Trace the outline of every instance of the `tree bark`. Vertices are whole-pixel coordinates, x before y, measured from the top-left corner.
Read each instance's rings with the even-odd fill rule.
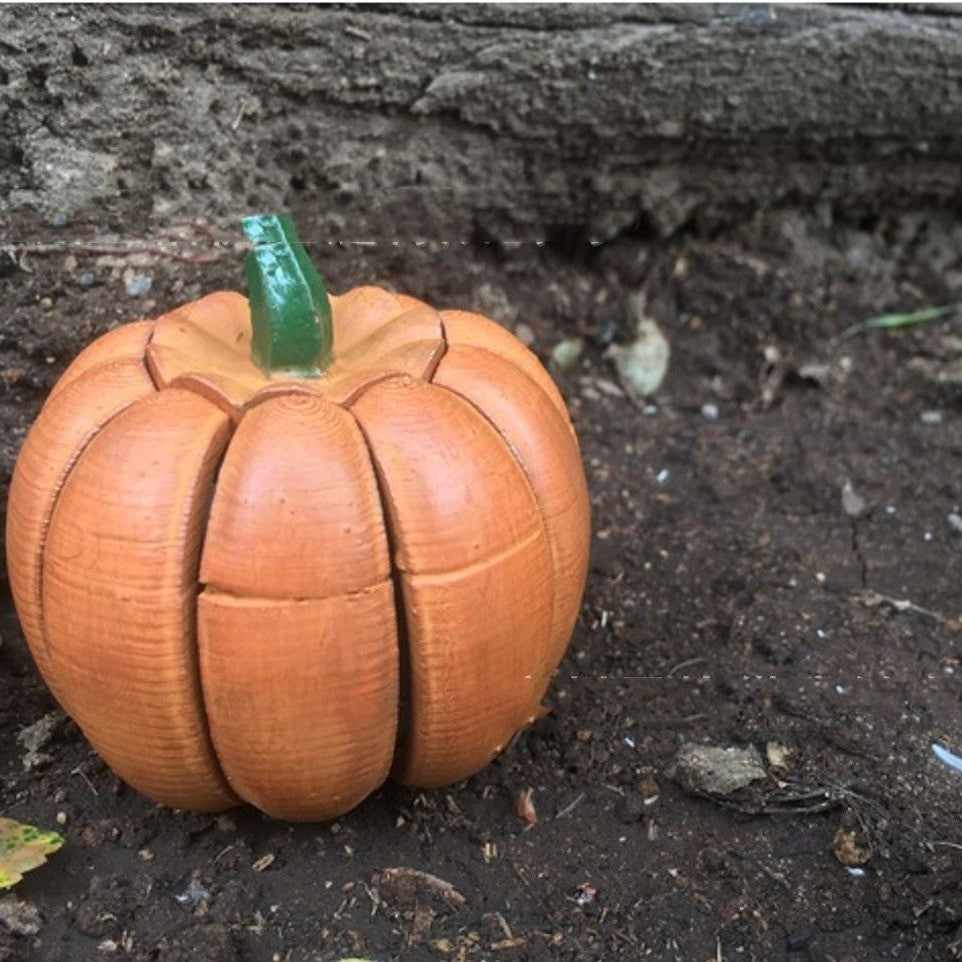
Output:
[[[0,9],[0,183],[5,211],[38,210],[49,216],[145,213],[162,220],[202,215],[217,218],[264,210],[309,210],[333,239],[415,236],[454,243],[479,236],[532,240],[569,230],[599,241],[633,229],[669,234],[690,223],[722,224],[771,205],[820,205],[861,217],[886,208],[959,202],[962,190],[962,15],[940,6],[903,7],[668,5],[657,6],[163,7],[7,7]]]

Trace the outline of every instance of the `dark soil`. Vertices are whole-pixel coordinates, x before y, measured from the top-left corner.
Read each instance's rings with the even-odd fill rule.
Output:
[[[962,956],[962,777],[932,757],[932,742],[960,749],[960,535],[947,518],[962,506],[960,328],[949,321],[839,341],[841,329],[881,310],[945,303],[961,296],[959,228],[936,212],[855,227],[787,210],[737,225],[721,234],[654,241],[630,234],[595,248],[564,237],[546,245],[311,246],[336,291],[363,281],[394,285],[436,303],[485,309],[511,327],[526,324],[543,359],[561,338],[582,335],[587,346],[573,369],[557,374],[581,439],[594,507],[593,555],[582,617],[549,694],[550,712],[473,780],[428,794],[388,786],[336,824],[289,826],[244,809],[219,817],[182,814],[154,805],[120,783],[91,752],[72,722],[60,722],[40,764],[26,771],[17,732],[57,708],[32,667],[5,589],[0,605],[0,771],[4,814],[49,828],[61,825],[68,844],[15,889],[43,918],[36,935],[14,935],[0,926],[0,960],[328,960],[351,954],[381,959],[815,960],[940,959]],[[150,254],[108,257],[76,251],[33,255],[0,267],[0,464],[5,487],[17,447],[54,378],[85,341],[115,323],[156,313],[210,289],[241,284],[238,258],[226,250],[215,264],[193,265]],[[668,379],[650,406],[632,404],[622,393],[605,347],[631,338],[639,291],[673,346]],[[670,764],[684,743],[758,747],[768,776],[729,797],[703,797],[673,780]],[[103,229],[95,220],[42,227],[35,218],[6,223],[8,238],[89,242]],[[400,882],[382,870],[400,866],[426,871],[455,886],[464,904],[415,879]],[[516,796],[530,787],[539,820],[529,827],[515,814]],[[125,293],[124,270],[153,278],[145,297]],[[150,223],[127,223],[125,236],[151,243]],[[304,236],[315,236],[309,215],[301,215]]]

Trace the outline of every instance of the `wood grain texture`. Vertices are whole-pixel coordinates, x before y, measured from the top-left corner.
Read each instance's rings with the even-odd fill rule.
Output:
[[[206,589],[199,599],[199,645],[203,690],[212,739],[228,781],[238,795],[274,817],[298,820],[330,819],[350,810],[387,778],[394,753],[398,708],[398,656],[393,585],[388,580],[362,591],[319,600],[299,601],[232,597]]]
[[[466,777],[484,766],[522,726],[531,722],[570,635],[583,591],[589,532],[588,500],[578,446],[560,394],[535,357],[504,329],[477,314],[437,311],[418,300],[368,287],[332,298],[337,356],[321,378],[270,377],[251,361],[248,301],[236,292],[220,291],[157,319],[112,331],[77,360],[44,408],[22,451],[12,489],[7,538],[15,599],[32,649],[50,687],[108,764],[141,792],[174,807],[216,811],[245,799],[278,818],[316,819],[340,816],[392,775],[409,784],[432,788]]]
[[[171,389],[140,400],[115,417],[85,448],[65,483],[51,520],[44,557],[43,598],[49,669],[64,707],[107,763],[138,790],[173,807],[209,811],[237,803],[219,770],[207,732],[198,677],[195,629],[199,552],[217,468],[231,431],[230,420],[212,404],[189,392]]]
[[[153,329],[153,321],[139,321],[122,325],[107,332],[96,339],[79,353],[67,367],[54,385],[45,402],[47,404],[65,388],[90,370],[112,361],[127,360],[134,361],[143,366],[146,348]]]
[[[449,348],[434,377],[434,383],[452,390],[480,410],[502,436],[525,473],[537,499],[549,541],[555,592],[547,659],[553,668],[559,662],[569,642],[580,608],[585,583],[590,542],[590,505],[583,465],[568,423],[540,386],[518,367],[482,348],[458,345]]]
[[[400,378],[379,383],[362,395],[352,408],[368,442],[381,487],[404,601],[410,680],[404,742],[400,747],[394,775],[405,783],[428,787],[455,781],[480,769],[535,712],[542,691],[553,598],[550,553],[535,497],[528,482],[502,438],[473,407],[447,390],[416,380]]]
[[[506,360],[525,374],[540,387],[561,415],[573,435],[574,433],[566,406],[561,394],[551,377],[534,354],[502,326],[483,316],[470,312],[455,310],[445,310],[440,312],[445,333],[446,342],[449,347],[477,347]]]
[[[249,412],[239,425],[223,462],[211,509],[201,564],[201,582],[223,592],[261,598],[321,599],[370,587],[390,577],[390,559],[376,480],[362,434],[350,413],[318,396],[285,395],[266,401]]]
[[[44,545],[51,516],[65,479],[83,449],[111,419],[139,399],[154,393],[154,387],[140,359],[120,359],[82,370],[50,398],[34,423],[20,452],[11,483],[6,519],[6,546],[9,581],[23,631],[39,668],[58,698],[59,688],[49,671],[42,621],[41,588]]]

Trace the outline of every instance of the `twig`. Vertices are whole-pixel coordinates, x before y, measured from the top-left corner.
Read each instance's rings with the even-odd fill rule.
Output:
[[[585,797],[585,793],[583,792],[574,798],[574,800],[560,810],[558,812],[554,818],[559,819],[568,815],[578,806]]]
[[[49,244],[4,245],[3,249],[12,256],[27,254],[41,255],[71,253],[91,255],[111,255],[124,256],[134,254],[147,254],[174,261],[191,264],[207,264],[217,262],[230,255],[209,253],[188,254],[170,250],[161,246],[146,244],[125,244],[101,242],[81,242],[59,243]]]

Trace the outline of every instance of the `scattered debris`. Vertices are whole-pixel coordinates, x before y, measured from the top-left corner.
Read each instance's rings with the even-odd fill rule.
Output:
[[[582,338],[576,337],[560,341],[551,351],[551,360],[560,371],[566,372],[572,369],[583,351],[584,343]]]
[[[670,344],[655,321],[642,315],[637,323],[635,340],[628,346],[611,344],[604,354],[613,360],[620,382],[631,400],[639,404],[658,391],[666,375],[670,358]]]
[[[19,744],[26,750],[22,758],[22,764],[25,771],[31,771],[42,766],[52,760],[52,756],[43,751],[50,743],[57,729],[65,720],[66,716],[61,711],[53,711],[43,716],[35,722],[20,730],[16,737]]]
[[[0,927],[4,928],[13,934],[23,936],[36,935],[40,930],[42,920],[38,909],[32,904],[10,896],[0,900]]]
[[[209,893],[207,888],[194,879],[189,882],[187,887],[183,892],[174,894],[174,898],[179,904],[194,907],[200,904]]]
[[[527,788],[520,791],[515,802],[515,812],[526,824],[528,828],[532,827],[537,824],[538,820],[537,812],[533,800],[534,788]]]
[[[385,900],[401,904],[414,905],[419,895],[425,892],[440,899],[449,909],[457,910],[466,905],[467,900],[452,884],[432,874],[409,867],[390,867],[379,871],[372,877],[372,886],[378,889]]]
[[[263,872],[272,865],[275,860],[275,856],[274,853],[268,853],[259,858],[253,863],[251,867],[254,872]]]
[[[570,814],[585,798],[585,793],[583,792],[577,795],[573,800],[556,813],[555,819],[559,819],[562,818]]]
[[[129,270],[124,273],[124,284],[125,290],[128,296],[135,297],[145,296],[151,290],[152,284],[152,277],[149,275],[138,273]]]
[[[47,831],[0,816],[0,889],[11,887],[21,880],[24,873],[43,864],[49,855],[57,851],[64,843],[64,839],[55,832]]]
[[[841,500],[843,509],[846,515],[853,518],[857,518],[864,514],[868,506],[866,500],[856,493],[852,484],[849,480],[846,480],[841,491]]]
[[[774,345],[767,345],[763,350],[763,360],[758,377],[760,403],[763,410],[768,410],[774,403],[784,381],[786,373],[786,366],[780,349]]]
[[[592,903],[597,895],[597,888],[589,883],[582,883],[577,889],[573,900],[578,907],[583,907]]]
[[[926,308],[912,312],[898,313],[877,316],[852,325],[843,330],[840,336],[840,340],[844,340],[861,333],[869,330],[898,328],[948,318],[959,313],[962,308],[962,303]]]
[[[528,324],[521,322],[515,325],[514,331],[515,335],[521,343],[530,348],[534,345],[536,338],[535,332]]]
[[[864,833],[842,826],[837,830],[833,842],[833,853],[838,861],[847,866],[860,866],[866,864],[872,857],[874,853],[870,843]]]
[[[931,748],[933,755],[940,761],[947,766],[958,772],[962,773],[962,758],[956,755],[937,743],[932,743]]]
[[[854,599],[867,608],[884,606],[892,608],[897,613],[911,612],[928,616],[940,622],[947,621],[944,617],[936,612],[917,605],[907,599],[898,599],[869,590],[865,590],[854,595]]]
[[[789,768],[789,762],[791,755],[791,749],[779,742],[771,741],[766,744],[765,751],[766,759],[772,768],[786,770]]]
[[[729,796],[756,781],[768,778],[760,754],[754,746],[742,747],[733,746],[725,748],[717,746],[688,744],[679,749],[672,766],[671,775],[687,790],[693,793],[714,796]]]

